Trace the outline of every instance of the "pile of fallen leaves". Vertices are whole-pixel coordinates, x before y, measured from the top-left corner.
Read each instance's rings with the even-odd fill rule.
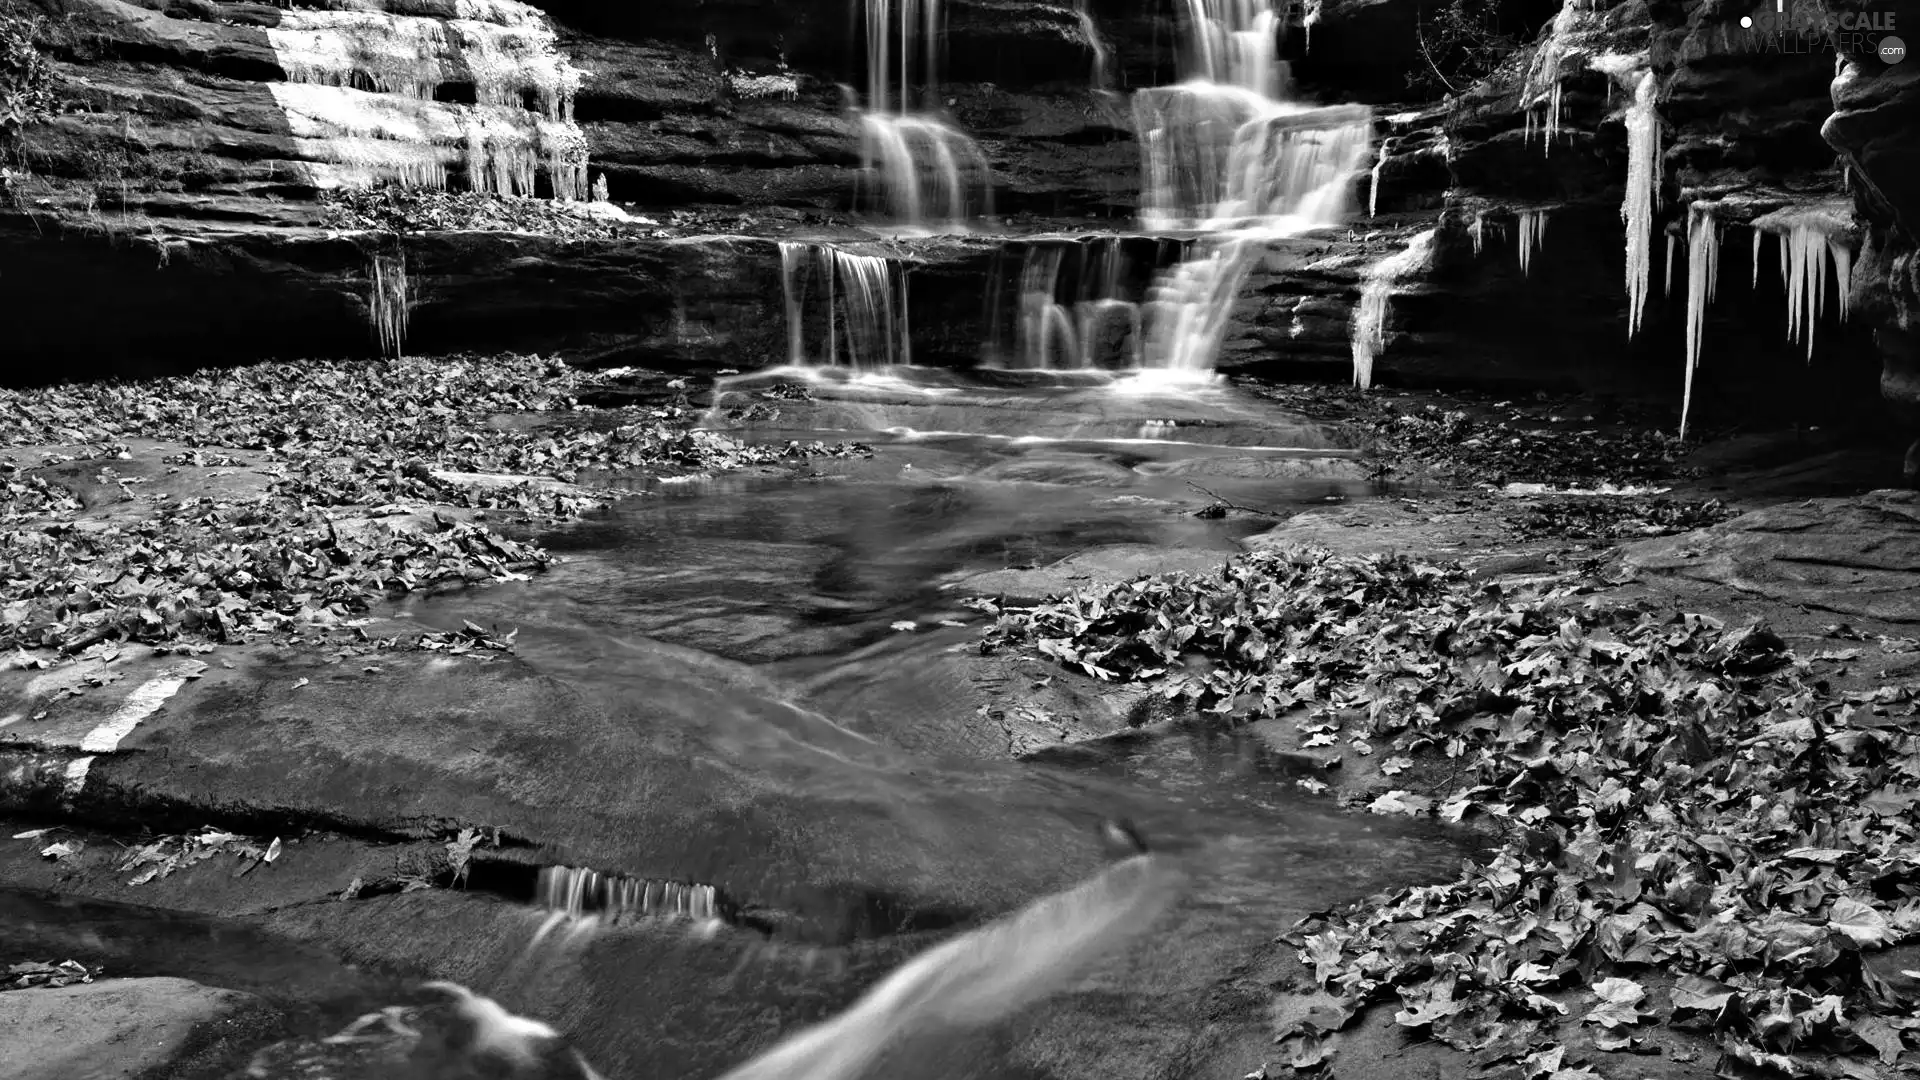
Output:
[[[56,963],[32,961],[10,964],[0,974],[0,991],[40,988],[56,988],[92,982],[101,970],[70,959]]]
[[[117,868],[122,872],[138,871],[126,884],[134,886],[165,878],[176,872],[221,855],[233,856],[241,863],[237,874],[244,874],[259,866],[277,861],[284,847],[278,838],[266,843],[210,826],[193,833],[162,836],[129,852]]]
[[[1733,512],[1718,500],[1687,501],[1658,497],[1622,496],[1569,496],[1534,500],[1509,516],[1509,526],[1520,538],[1540,538],[1606,540],[1667,535],[1712,526],[1733,516]]]
[[[266,364],[141,383],[88,383],[0,393],[0,445],[78,447],[86,459],[116,459],[134,438],[182,442],[193,449],[169,457],[175,467],[232,467],[238,461],[220,448],[265,454],[254,467],[269,478],[266,495],[247,498],[156,499],[145,516],[87,518],[73,494],[22,467],[0,471],[0,648],[55,647],[71,652],[108,640],[233,642],[303,626],[333,625],[365,612],[381,598],[453,583],[508,580],[547,567],[551,557],[537,546],[432,512],[430,527],[390,524],[446,506],[496,511],[542,522],[569,519],[618,493],[571,486],[582,474],[635,470],[676,473],[724,469],[807,456],[866,453],[865,447],[816,443],[758,447],[691,427],[694,417],[680,407],[585,410],[572,397],[584,377],[559,361],[506,356],[369,363]],[[559,414],[565,423],[495,423],[532,413]]]
[[[1868,961],[1879,951],[1920,934],[1920,728],[1913,686],[1835,692],[1769,631],[1648,605],[1603,603],[1566,589],[1520,595],[1474,586],[1458,567],[1312,550],[1255,554],[1214,575],[1156,576],[1002,613],[983,646],[1028,645],[1099,678],[1140,680],[1222,717],[1291,716],[1313,745],[1387,754],[1381,773],[1410,776],[1421,758],[1453,777],[1442,791],[1389,791],[1370,810],[1459,820],[1481,814],[1507,837],[1501,851],[1448,885],[1413,888],[1313,918],[1289,936],[1329,996],[1322,1007],[1283,1035],[1296,1069],[1321,1068],[1334,1034],[1370,1005],[1390,1003],[1401,1026],[1476,1055],[1479,1064],[1517,1063],[1528,1077],[1562,1068],[1566,1021],[1593,1027],[1601,1050],[1640,1050],[1647,1023],[1699,1028],[1720,1040],[1724,1069],[1766,1069],[1785,1075],[1874,1075],[1862,1052],[1892,1063],[1919,1027],[1912,988],[1889,984]]]
[[[326,228],[348,231],[371,230],[398,233],[453,231],[497,231],[526,233],[570,239],[615,239],[654,232],[652,225],[607,215],[593,216],[589,211],[564,209],[549,200],[466,191],[424,189],[388,185],[370,188],[334,191],[323,194],[320,220]]]
[[[1404,412],[1386,405],[1371,420],[1378,469],[1404,472],[1410,467],[1463,480],[1500,485],[1515,481],[1574,487],[1596,478],[1622,484],[1671,478],[1681,472],[1675,461],[1685,447],[1675,438],[1654,430],[1577,428],[1567,421],[1590,419],[1553,417],[1544,422],[1511,408],[1505,417],[1477,416],[1466,410],[1431,406]]]

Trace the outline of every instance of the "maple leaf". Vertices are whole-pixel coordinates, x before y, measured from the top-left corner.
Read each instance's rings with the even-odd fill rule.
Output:
[[[1849,897],[1843,896],[1835,899],[1828,913],[1828,925],[1845,936],[1856,945],[1868,948],[1874,948],[1888,943],[1894,937],[1894,931],[1885,915],[1869,905]]]

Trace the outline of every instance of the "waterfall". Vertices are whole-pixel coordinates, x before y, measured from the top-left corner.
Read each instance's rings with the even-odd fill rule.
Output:
[[[1170,906],[1184,887],[1185,875],[1162,856],[1142,855],[1127,859],[1073,889],[1043,897],[1014,914],[933,947],[900,966],[839,1015],[790,1036],[725,1075],[721,1080],[850,1080],[865,1075],[882,1052],[905,1037],[942,1030],[976,1028],[1021,1013],[1079,980],[1092,965],[1146,929]]]
[[[402,357],[412,304],[412,292],[408,278],[404,249],[390,253],[381,252],[369,255],[368,272],[370,284],[369,317],[381,355],[388,358]]]
[[[1097,92],[1111,92],[1113,83],[1111,52],[1100,33],[1089,9],[1089,0],[1075,0],[1074,7],[1082,31],[1093,54],[1090,76],[1090,87]]]
[[[1281,99],[1287,81],[1277,44],[1284,25],[1270,0],[1184,0],[1188,35],[1183,83],[1138,91],[1132,104],[1142,152],[1142,224],[1149,228],[1190,228],[1212,234],[1183,263],[1164,272],[1151,291],[1146,311],[1146,366],[1186,372],[1209,372],[1228,326],[1235,296],[1270,239],[1338,222],[1345,212],[1354,177],[1371,151],[1372,113],[1364,106],[1311,107]]]
[[[622,916],[671,917],[708,921],[722,918],[719,895],[714,886],[627,877],[587,869],[558,866],[543,869],[539,875],[539,899],[542,909],[577,919],[597,915],[613,920]]]
[[[265,34],[288,81],[268,85],[286,120],[308,182],[317,187],[362,186],[383,182],[444,189],[457,174],[476,192],[533,196],[541,172],[556,199],[588,198],[587,143],[571,112],[581,75],[558,50],[554,30],[537,9],[514,0],[460,5],[455,19],[361,10],[283,9]],[[442,87],[465,84],[474,88],[471,104],[435,100]]]
[[[1368,214],[1370,218],[1377,216],[1377,208],[1382,172],[1389,159],[1393,139],[1387,138],[1382,141],[1375,163],[1370,172]]]
[[[938,107],[938,40],[943,28],[940,0],[864,0],[867,89],[865,105],[855,110],[862,132],[862,162],[865,174],[894,218],[905,225],[958,227],[966,218],[991,214],[991,168],[973,139],[933,114],[911,111],[916,88],[924,108]],[[893,54],[897,34],[898,57]]]
[[[1021,261],[1011,318],[998,298],[989,303],[992,327],[1012,327],[1011,349],[989,359],[1027,369],[1136,369],[1142,366],[1146,340],[1143,309],[1134,280],[1134,263],[1119,237],[1100,236],[1075,239],[1034,241]]]
[[[1396,285],[1410,275],[1429,267],[1437,229],[1429,229],[1413,237],[1402,251],[1379,261],[1369,268],[1364,275],[1361,294],[1351,328],[1354,385],[1363,390],[1369,389],[1372,381],[1374,361],[1385,344],[1385,327],[1389,301]]]
[[[1548,221],[1548,210],[1523,210],[1518,213],[1517,231],[1518,259],[1524,276],[1530,276],[1530,268],[1534,255],[1544,243],[1544,235]]]
[[[815,363],[863,369],[911,363],[906,267],[898,261],[879,256],[854,254],[825,244],[781,242],[782,285],[787,319],[789,362],[800,367]],[[805,338],[810,315],[821,323],[820,350],[811,357],[807,353]]]
[[[1719,234],[1714,212],[1714,203],[1695,203],[1688,210],[1688,286],[1686,366],[1679,437],[1684,441],[1687,431],[1695,373],[1698,367],[1703,342],[1706,308],[1717,292],[1719,253]]]

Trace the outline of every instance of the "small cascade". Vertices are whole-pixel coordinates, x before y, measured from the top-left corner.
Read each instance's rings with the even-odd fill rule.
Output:
[[[1141,219],[1148,228],[1198,229],[1215,235],[1196,245],[1187,261],[1165,272],[1151,291],[1146,311],[1146,367],[1198,373],[1210,372],[1239,290],[1270,239],[1337,222],[1345,212],[1353,180],[1371,151],[1372,112],[1363,106],[1310,107],[1281,99],[1287,80],[1277,47],[1284,25],[1271,0],[1186,0],[1185,82],[1138,91],[1132,101],[1142,152],[1143,189]]]
[[[1518,212],[1517,230],[1518,260],[1524,276],[1530,276],[1530,268],[1534,255],[1543,246],[1545,233],[1549,218],[1549,212],[1545,210],[1522,210]]]
[[[1385,330],[1389,301],[1396,286],[1407,277],[1429,268],[1437,230],[1430,229],[1412,238],[1405,249],[1376,263],[1367,270],[1363,278],[1360,300],[1352,323],[1351,336],[1354,377],[1354,385],[1363,390],[1371,388],[1374,361],[1385,345]]]
[[[1703,343],[1706,309],[1717,292],[1720,237],[1715,217],[1715,205],[1711,203],[1696,203],[1689,207],[1688,224],[1688,286],[1686,367],[1679,438],[1686,438],[1695,372],[1698,367]]]
[[[925,109],[938,106],[938,41],[943,28],[940,0],[865,0],[867,95],[864,107],[855,109],[862,133],[863,169],[892,218],[905,225],[956,227],[970,217],[991,215],[991,168],[983,153],[970,137],[935,114],[911,111],[916,91]],[[897,39],[899,55],[892,54]]]
[[[404,251],[374,253],[369,257],[368,274],[370,284],[369,318],[382,357],[397,358],[402,357],[412,304],[412,291],[408,277]]]
[[[908,280],[904,264],[881,256],[855,254],[824,244],[781,242],[784,303],[788,322],[789,362],[797,366],[817,364],[865,369],[911,363],[908,311]],[[809,356],[806,343],[809,322],[818,322],[820,349]]]
[[[288,81],[269,85],[302,158],[307,181],[320,188],[394,182],[410,186],[444,188],[458,175],[472,191],[533,196],[543,173],[554,198],[582,201],[588,197],[587,142],[572,116],[572,100],[582,77],[558,49],[553,29],[537,8],[512,0],[458,6],[459,17],[447,19],[367,10],[296,8],[279,11],[277,25],[264,32]],[[472,86],[473,103],[435,100],[447,86]]]
[[[884,1052],[918,1036],[980,1027],[1027,1010],[1078,981],[1098,962],[1149,929],[1184,892],[1187,880],[1171,861],[1151,854],[1126,859],[1072,889],[1045,896],[1011,915],[948,940],[913,957],[877,983],[844,1012],[786,1037],[723,1076],[720,1080],[848,1080],[869,1075]]]
[[[626,877],[587,869],[560,866],[544,868],[539,875],[540,904],[545,910],[579,918],[595,914],[611,919],[623,916],[684,918],[702,921],[722,919],[718,890],[714,886]]]
[[[1011,348],[989,359],[1028,369],[1136,369],[1142,366],[1146,345],[1144,314],[1135,272],[1151,270],[1151,266],[1136,267],[1121,237],[1101,236],[1062,241],[1036,241],[1027,251],[1020,266],[1015,293]],[[1010,321],[998,311],[990,311],[991,326],[1005,326]]]
[[[1377,208],[1382,172],[1388,161],[1393,141],[1392,136],[1383,139],[1375,162],[1370,172],[1368,214],[1370,218],[1377,216]]]
[[[1261,238],[1249,235],[1229,234],[1200,247],[1195,255],[1164,273],[1153,285],[1147,307],[1146,366],[1195,375],[1210,372],[1231,321],[1233,303],[1262,245]]]
[[[1090,88],[1097,92],[1106,93],[1113,90],[1112,56],[1110,48],[1105,42],[1089,9],[1089,0],[1075,0],[1074,7],[1082,31],[1093,54],[1090,75]]]

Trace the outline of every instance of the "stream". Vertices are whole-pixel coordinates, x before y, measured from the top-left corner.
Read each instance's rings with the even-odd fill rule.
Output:
[[[1262,524],[1255,515],[1194,516],[1214,498],[1280,511],[1378,496],[1342,435],[1221,385],[1152,383],[1116,376],[894,371],[881,375],[782,370],[723,381],[707,423],[753,441],[861,441],[874,453],[738,475],[649,481],[602,513],[542,538],[564,560],[534,580],[407,601],[398,614],[429,626],[517,626],[516,661],[598,702],[675,701],[708,730],[675,735],[677,752],[775,787],[724,815],[674,825],[699,872],[747,911],[708,927],[677,918],[555,919],[533,899],[433,890],[279,913],[260,921],[197,918],[9,893],[0,945],[38,945],[127,974],[174,974],[253,991],[286,1008],[290,1033],[314,1037],[393,1001],[412,976],[453,977],[563,1032],[608,1077],[718,1077],[799,1024],[833,1016],[891,967],[967,928],[1099,870],[1096,823],[1127,818],[1187,882],[1174,907],[1045,1004],[956,1035],[882,1019],[843,1037],[874,1042],[883,1068],[927,1077],[1222,1076],[1265,1047],[1275,935],[1305,914],[1386,887],[1451,876],[1472,843],[1433,825],[1346,813],[1297,786],[1285,758],[1256,735],[1159,724],[1135,729],[1102,698],[1120,694],[1036,658],[980,655],[974,595],[1035,596],[1074,584],[1045,569],[1070,555],[1130,574],[1215,564]],[[591,773],[519,777],[517,783],[568,786],[575,801],[644,805],[651,796],[619,789],[631,763],[608,759]],[[1068,935],[1056,929],[1023,936],[1017,955],[974,957],[1016,985],[1038,977]],[[364,1075],[340,1060],[318,1073],[269,1069],[264,1075]],[[1067,911],[1069,920],[1108,915],[1097,900]]]

